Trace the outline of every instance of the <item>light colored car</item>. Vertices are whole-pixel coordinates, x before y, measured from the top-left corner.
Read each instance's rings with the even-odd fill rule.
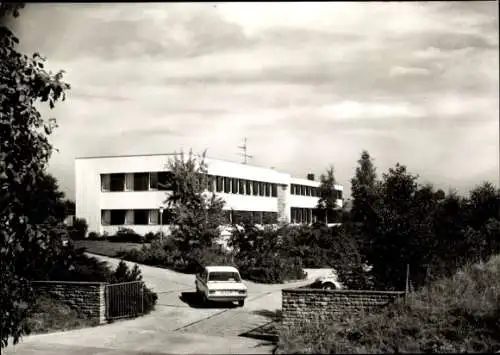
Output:
[[[204,303],[209,301],[222,302],[238,302],[239,307],[242,307],[247,296],[247,287],[242,281],[239,271],[235,267],[229,266],[205,266],[201,272],[196,275],[195,285],[197,294],[200,296]]]
[[[338,290],[343,289],[342,284],[338,280],[336,272],[332,269],[325,268],[323,269],[315,269],[313,273],[313,271],[308,272],[308,276],[313,276],[314,282],[309,286],[312,288],[318,288],[328,290]]]

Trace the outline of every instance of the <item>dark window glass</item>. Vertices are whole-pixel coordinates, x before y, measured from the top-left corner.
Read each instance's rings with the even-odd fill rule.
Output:
[[[110,225],[124,225],[125,223],[125,218],[126,210],[111,210],[110,213]]]
[[[158,189],[158,173],[156,172],[151,172],[149,175],[149,188],[152,189]]]
[[[271,197],[271,187],[270,185],[272,184],[268,183],[265,183],[265,196],[269,197],[270,195]]]
[[[245,195],[245,180],[241,179],[239,179],[238,182],[239,189],[238,193],[243,195],[244,193]]]
[[[337,199],[342,199],[342,191],[341,190],[337,190]]]
[[[219,176],[217,176],[216,179],[216,192],[222,192],[223,190],[223,181],[224,181],[223,177]]]
[[[231,191],[231,179],[227,177],[224,177],[224,193],[230,193]]]
[[[148,225],[149,223],[149,210],[134,210],[134,224],[137,225]]]
[[[253,195],[255,196],[259,195],[259,182],[254,181],[253,184]]]
[[[278,213],[276,212],[263,212],[263,224],[273,224],[277,223],[278,217]]]
[[[173,174],[170,172],[159,172],[157,173],[158,177],[158,190],[165,191],[170,191],[172,190],[172,186]]]
[[[149,174],[147,173],[134,173],[134,191],[147,191],[149,186]]]
[[[233,178],[232,181],[232,186],[231,191],[233,194],[237,194],[238,192],[238,180],[237,178]]]
[[[245,180],[245,191],[246,195],[251,195],[252,185],[251,181],[247,180]]]
[[[266,196],[266,183],[261,182],[257,183],[259,184],[259,196]]]
[[[315,187],[312,187],[311,190],[311,196],[317,196],[317,191]]]
[[[253,217],[253,223],[258,224],[262,224],[262,212],[260,211],[252,211]]]
[[[271,196],[273,197],[277,197],[277,184],[271,184]]]
[[[301,189],[301,195],[305,196],[306,194],[306,186],[303,186],[302,184]]]
[[[125,185],[125,174],[121,173],[117,174],[110,174],[110,191],[124,191]]]

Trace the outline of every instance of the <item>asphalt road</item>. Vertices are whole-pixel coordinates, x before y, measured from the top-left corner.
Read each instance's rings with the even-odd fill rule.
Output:
[[[74,355],[157,354],[185,354],[189,353],[216,354],[263,354],[272,352],[274,346],[271,342],[240,336],[243,334],[270,322],[270,316],[281,310],[281,289],[291,287],[306,285],[310,280],[278,285],[266,285],[247,282],[248,296],[244,308],[216,305],[209,307],[199,307],[194,296],[194,276],[142,265],[141,267],[143,278],[148,287],[152,288],[159,296],[156,309],[148,315],[134,319],[120,321],[96,327],[48,334],[34,335],[23,338],[20,344],[5,348],[3,354],[15,354],[26,355],[30,354],[47,355],[70,354]],[[95,256],[116,267],[120,260],[101,256]]]

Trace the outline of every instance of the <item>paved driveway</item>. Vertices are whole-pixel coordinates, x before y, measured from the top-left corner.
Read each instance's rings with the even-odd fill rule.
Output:
[[[143,278],[147,285],[158,293],[159,298],[155,310],[146,316],[91,328],[25,337],[20,344],[14,347],[9,346],[3,354],[68,354],[77,355],[100,354],[104,355],[125,354],[181,354],[192,353],[215,354],[254,354],[271,353],[274,347],[270,342],[239,336],[270,321],[266,314],[281,310],[281,288],[301,286],[310,282],[306,281],[276,285],[266,285],[247,282],[248,296],[244,308],[232,307],[197,308],[193,302],[194,276],[142,265],[141,267]],[[114,267],[119,263],[118,259],[96,256]]]

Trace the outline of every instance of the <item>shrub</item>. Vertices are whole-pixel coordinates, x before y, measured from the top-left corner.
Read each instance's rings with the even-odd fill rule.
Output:
[[[129,282],[136,281],[142,281],[141,271],[137,264],[130,270],[126,263],[122,260],[118,265],[116,269],[107,282],[114,284],[113,283]],[[157,294],[143,284],[143,298],[142,303],[144,314],[150,313],[154,308],[156,304],[158,298]],[[138,298],[137,301],[141,301]]]
[[[286,247],[286,243],[282,243],[282,235],[287,228],[278,229],[270,227],[258,228],[254,225],[246,224],[240,228],[234,228],[229,244],[233,249],[235,262],[243,278],[257,282],[268,283],[280,283],[286,280],[292,280],[303,279],[305,275],[301,258],[290,254]]]
[[[103,240],[104,238],[102,237],[97,233],[93,231],[89,233],[87,237],[88,240]]]
[[[73,225],[70,229],[70,237],[75,240],[80,240],[84,239],[87,233],[88,229],[88,225],[85,219],[81,218],[75,218],[73,224]]]
[[[155,240],[159,240],[161,235],[161,233],[159,232],[153,233],[155,232],[149,232],[144,235],[144,242],[149,243],[150,243]]]
[[[125,242],[133,243],[144,243],[145,239],[144,237],[137,233],[132,229],[128,228],[120,228],[115,235],[116,236],[108,237],[108,241],[113,242],[127,243]]]

